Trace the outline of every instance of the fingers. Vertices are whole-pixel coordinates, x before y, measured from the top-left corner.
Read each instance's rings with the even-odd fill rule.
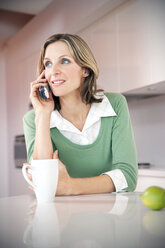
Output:
[[[43,71],[40,75],[35,81],[31,82],[30,87],[31,87],[30,91],[30,95],[29,97],[32,104],[35,112],[37,111],[37,109],[50,111],[51,113],[54,109],[55,105],[51,90],[49,92],[49,97],[44,99],[41,95],[39,91],[41,86],[48,88],[47,85],[48,87],[47,83],[48,79],[45,78],[45,71]]]
[[[45,77],[45,71],[43,71],[35,81],[31,82],[30,86],[31,90],[30,95],[30,99],[32,99],[32,97],[37,97],[38,95],[38,91],[39,87],[43,86],[47,86],[47,79]]]
[[[56,151],[53,153],[53,159],[58,159],[58,150],[54,150]]]
[[[31,186],[27,187],[32,191],[35,192],[33,187]]]
[[[27,175],[30,181],[31,180],[32,182],[32,171],[29,163],[23,163],[23,165],[29,165],[27,168]]]
[[[53,159],[58,159],[59,161],[59,170],[61,170],[66,169],[65,165],[59,160],[58,154],[58,150],[55,150],[54,154],[53,152]]]
[[[27,173],[27,175],[30,181],[32,181],[32,174],[31,173]]]
[[[23,163],[23,165],[31,165],[28,163]]]
[[[27,171],[27,175],[30,181],[32,181],[32,174],[30,164],[28,163],[23,163],[23,165],[29,165],[27,168],[28,170]],[[34,192],[34,188],[31,186],[27,187]]]
[[[39,87],[43,86],[46,87],[47,85],[47,80],[45,79],[41,79],[31,82],[31,87],[30,85],[31,88],[30,97],[34,97],[38,96],[38,91]]]
[[[41,79],[45,77],[45,71],[44,69],[40,75],[39,75],[38,79]]]

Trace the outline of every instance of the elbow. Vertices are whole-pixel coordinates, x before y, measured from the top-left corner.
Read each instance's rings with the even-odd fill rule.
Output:
[[[126,178],[126,179],[128,186],[126,189],[126,191],[131,192],[132,192],[136,189],[138,176],[138,172],[137,167],[136,169],[128,171],[123,172]]]

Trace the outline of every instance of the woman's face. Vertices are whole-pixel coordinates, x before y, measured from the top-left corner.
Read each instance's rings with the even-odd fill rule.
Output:
[[[51,89],[54,95],[57,96],[64,96],[72,94],[77,94],[80,90],[80,86],[84,80],[84,78],[88,75],[85,69],[80,67],[74,60],[72,56],[66,43],[61,41],[58,41],[51,44],[46,48],[44,60],[45,73],[45,77],[48,81]]]

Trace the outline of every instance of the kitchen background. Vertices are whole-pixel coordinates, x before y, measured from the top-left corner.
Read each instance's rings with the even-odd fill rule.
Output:
[[[64,32],[77,33],[85,39],[94,53],[100,69],[100,76],[98,81],[99,87],[103,88],[107,91],[119,92],[125,95],[127,99],[133,126],[138,154],[138,163],[151,163],[149,170],[156,174],[157,178],[165,180],[165,113],[165,31],[164,25],[165,21],[165,0],[85,0],[81,1],[77,0],[54,0],[28,22],[24,27],[5,43],[0,43],[0,87],[1,85],[0,96],[1,101],[0,108],[0,114],[1,118],[0,129],[0,197],[22,194],[29,192],[27,185],[22,176],[21,169],[16,167],[20,159],[24,159],[19,151],[20,146],[23,154],[22,139],[23,130],[22,121],[23,115],[30,109],[29,94],[29,88],[30,82],[36,78],[36,67],[40,49],[43,42],[47,37],[55,33]],[[151,181],[154,183],[154,176]]]

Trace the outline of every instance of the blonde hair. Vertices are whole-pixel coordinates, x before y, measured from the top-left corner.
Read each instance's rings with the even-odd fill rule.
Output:
[[[45,42],[41,50],[40,56],[38,64],[38,74],[40,75],[43,70],[45,69],[44,66],[43,59],[44,61],[45,52],[48,45],[57,41],[62,41],[66,43],[70,51],[70,52],[74,59],[77,64],[88,71],[89,75],[85,78],[84,82],[81,87],[80,92],[83,103],[84,102],[87,104],[95,102],[97,102],[97,103],[102,101],[101,97],[99,99],[95,97],[96,93],[97,92],[102,91],[104,90],[99,89],[98,91],[96,82],[99,74],[99,72],[96,61],[88,45],[87,44],[80,36],[71,34],[56,34],[51,36],[45,41]],[[59,97],[53,96],[55,103],[55,109],[60,110],[61,106],[60,105]]]

